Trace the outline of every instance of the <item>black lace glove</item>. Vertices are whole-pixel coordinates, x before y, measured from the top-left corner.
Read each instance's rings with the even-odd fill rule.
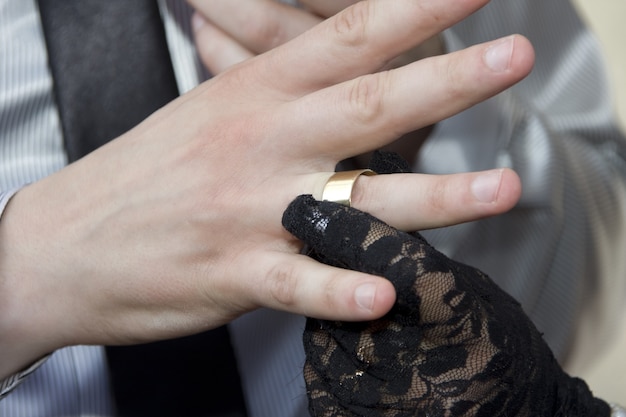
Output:
[[[376,321],[360,323],[334,322],[308,319],[304,337],[306,360],[304,375],[307,385],[310,411],[313,416],[525,416],[578,416],[595,417],[610,416],[610,409],[606,403],[593,397],[585,383],[564,373],[539,333],[517,302],[477,269],[455,262],[434,249],[419,235],[400,232],[368,214],[333,203],[317,201],[308,196],[300,196],[285,211],[283,223],[289,231],[308,245],[312,255],[325,263],[383,276],[393,283],[397,292],[397,303],[386,316]]]

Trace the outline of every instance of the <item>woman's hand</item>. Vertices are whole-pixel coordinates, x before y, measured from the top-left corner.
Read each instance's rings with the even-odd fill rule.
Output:
[[[516,301],[479,270],[453,261],[434,249],[420,235],[404,233],[365,213],[330,202],[320,202],[302,195],[294,201],[285,213],[283,222],[286,228],[308,245],[311,256],[328,264],[386,277],[395,287],[398,299],[390,312],[378,320],[355,323],[308,319],[304,336],[306,359],[304,371],[311,415],[322,417],[347,416],[385,416],[392,417],[420,415],[455,416],[548,416],[610,416],[610,408],[605,402],[594,397],[583,381],[565,374],[539,332]]]

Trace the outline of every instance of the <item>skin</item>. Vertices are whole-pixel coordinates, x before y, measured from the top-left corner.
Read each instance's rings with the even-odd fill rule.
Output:
[[[394,7],[381,7],[388,2],[367,1],[356,4],[276,48],[235,65],[155,113],[137,127],[70,166],[19,191],[8,204],[0,224],[0,376],[6,376],[51,351],[73,344],[130,344],[190,334],[218,326],[261,306],[327,319],[366,320],[382,316],[392,305],[396,297],[390,282],[376,276],[325,266],[297,253],[301,244],[281,227],[281,216],[288,203],[299,194],[319,194],[338,161],[384,146],[402,134],[428,126],[504,90],[530,73],[535,55],[527,39],[517,36],[413,63],[391,71],[380,71],[391,59],[483,6],[487,0],[407,0],[393,2]],[[423,229],[495,215],[511,208],[520,196],[520,182],[514,172],[504,169],[489,173],[472,173],[439,177],[411,174],[360,177],[355,186],[352,205],[402,229]],[[487,64],[495,45],[509,45],[502,65],[494,70]]]

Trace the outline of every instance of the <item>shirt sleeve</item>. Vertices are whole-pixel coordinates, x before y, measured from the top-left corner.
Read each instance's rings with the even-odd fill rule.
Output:
[[[50,355],[46,355],[46,356],[38,360],[29,366],[25,369],[14,374],[0,381],[0,400],[1,400],[8,395],[18,386],[25,380],[44,363],[47,361]]]
[[[11,198],[19,189],[20,188],[15,188],[5,191],[0,191],[0,221],[3,213],[6,206]]]

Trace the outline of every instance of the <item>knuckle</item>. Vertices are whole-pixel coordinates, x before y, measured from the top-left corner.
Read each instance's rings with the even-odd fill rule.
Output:
[[[272,299],[279,304],[288,307],[293,306],[297,303],[296,291],[297,293],[298,282],[294,268],[292,266],[285,264],[275,265],[268,273],[269,289],[269,293]]]
[[[363,76],[354,81],[349,91],[348,101],[353,114],[357,122],[368,124],[376,120],[383,113],[384,105],[385,86],[388,75],[387,71],[380,73]]]
[[[325,286],[323,295],[323,299],[321,300],[323,307],[329,311],[333,311],[337,308],[336,297],[339,292],[339,277],[337,276],[327,282]]]
[[[435,182],[432,186],[425,190],[424,198],[424,202],[427,206],[430,211],[436,213],[443,213],[448,211],[448,206],[446,203],[448,192],[448,188],[446,182]]]
[[[444,74],[444,83],[446,90],[446,97],[456,98],[462,95],[462,87],[467,85],[466,75],[468,71],[467,67],[462,68],[454,59],[446,59],[441,62],[443,68],[439,67],[437,74]]]
[[[347,46],[353,47],[366,44],[367,32],[367,25],[371,11],[371,6],[370,2],[359,2],[353,6],[345,9],[337,15],[334,21],[334,28],[339,37],[338,41]]]

